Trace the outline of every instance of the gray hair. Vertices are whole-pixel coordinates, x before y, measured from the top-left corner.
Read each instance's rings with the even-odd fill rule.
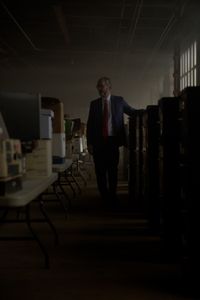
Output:
[[[109,77],[104,77],[106,76],[102,77],[97,81],[97,87],[99,83],[104,82],[108,85],[109,85],[110,89],[112,85],[111,86],[111,81]]]

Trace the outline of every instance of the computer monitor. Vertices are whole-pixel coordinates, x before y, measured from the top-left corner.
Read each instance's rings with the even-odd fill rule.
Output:
[[[7,92],[0,92],[0,111],[3,117],[10,138],[19,139],[23,142],[35,140],[40,138],[40,118],[41,102],[41,98],[40,94],[36,94]]]

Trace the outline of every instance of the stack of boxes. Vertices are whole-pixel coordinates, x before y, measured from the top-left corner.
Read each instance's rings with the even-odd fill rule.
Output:
[[[64,109],[63,102],[56,98],[48,97],[42,97],[42,108],[52,110],[54,114],[54,116],[52,124],[53,128],[52,143],[52,148],[53,164],[57,164],[66,162],[65,161],[66,155],[66,141],[65,137],[64,118]]]
[[[83,122],[82,124],[80,119],[76,119],[75,127],[74,130],[74,136],[72,144],[73,144],[73,154],[79,154],[85,151],[86,149],[86,126]],[[76,120],[80,120],[79,121],[78,123]]]
[[[73,121],[71,119],[67,118],[65,118],[65,126],[66,142],[66,158],[70,159],[72,158],[73,148],[72,142],[73,132]]]
[[[66,156],[67,158],[71,158],[78,157],[80,153],[84,152],[87,148],[86,137],[86,124],[82,123],[80,118],[76,119],[65,119],[65,123],[66,141]]]
[[[14,192],[21,189],[22,187],[22,160],[21,143],[19,140],[15,139],[0,139],[0,195],[5,195],[3,194]]]
[[[81,135],[83,148],[83,152],[86,152],[87,148],[87,144],[86,133],[86,124],[85,123],[81,123]]]
[[[83,151],[82,147],[81,132],[81,119],[79,118],[75,119],[73,119],[73,131],[72,148],[72,158],[75,160],[79,158],[79,154]]]
[[[18,190],[22,189],[22,154],[21,143],[19,139],[10,139],[9,136],[6,125],[4,121],[3,117],[0,111],[0,196],[17,191]]]
[[[72,141],[73,147],[73,154],[79,154],[83,152],[83,148],[82,137],[77,136],[73,138],[73,143]]]
[[[29,178],[36,177],[51,176],[52,172],[52,140],[50,139],[40,139],[35,142],[35,146],[31,153],[27,153],[26,156],[26,177]]]
[[[30,153],[26,153],[26,177],[31,178],[31,177],[50,176],[52,173],[52,118],[54,117],[54,113],[52,110],[46,109],[41,109],[40,122],[40,138],[42,139],[34,141],[33,145],[32,150]]]

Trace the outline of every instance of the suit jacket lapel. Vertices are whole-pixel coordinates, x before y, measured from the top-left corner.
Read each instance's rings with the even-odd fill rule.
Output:
[[[112,117],[112,121],[113,131],[115,127],[115,120],[116,112],[115,114],[116,110],[116,104],[114,100],[114,98],[111,94],[111,107]]]
[[[102,122],[103,115],[103,111],[102,100],[100,97],[97,102],[97,110],[98,114],[96,115],[100,118],[99,119],[100,124],[104,124],[102,123],[103,121]],[[101,126],[102,128],[102,125]]]

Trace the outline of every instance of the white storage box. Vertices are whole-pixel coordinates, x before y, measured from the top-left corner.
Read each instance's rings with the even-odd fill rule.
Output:
[[[53,133],[52,146],[53,163],[63,163],[65,159],[66,155],[66,142],[65,133]]]
[[[41,109],[40,122],[40,138],[43,139],[52,139],[52,134],[53,130],[52,125],[52,119],[54,116],[54,114],[52,110],[45,109]]]

